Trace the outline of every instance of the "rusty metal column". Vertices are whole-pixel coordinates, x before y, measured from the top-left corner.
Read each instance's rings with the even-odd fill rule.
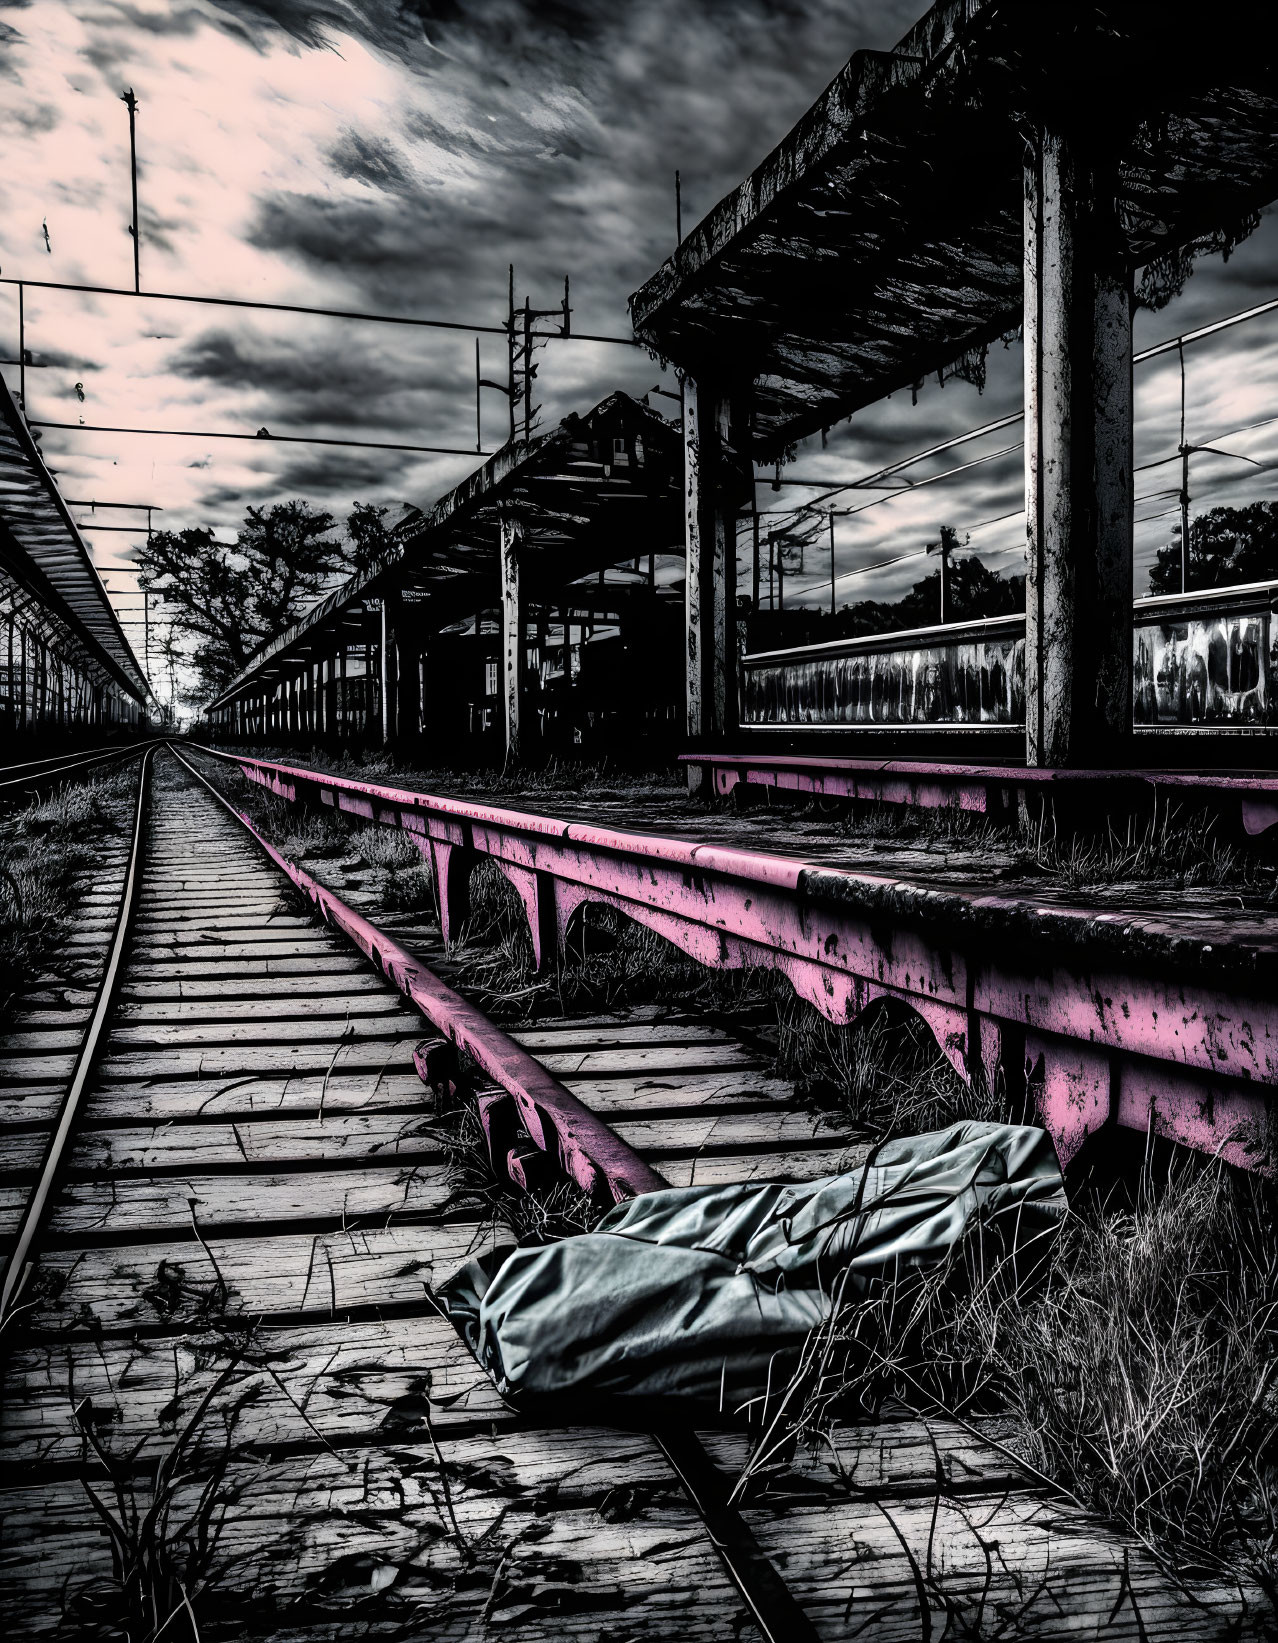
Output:
[[[501,517],[500,562],[502,685],[506,765],[519,764],[521,757],[521,722],[526,691],[526,649],[524,641],[524,621],[525,613],[520,562],[523,543],[523,532],[519,522],[507,512]]]
[[[1025,173],[1025,265],[1024,298],[1027,566],[1026,710],[1027,763],[1042,766],[1118,765],[1131,757],[1132,695],[1133,408],[1131,345],[1131,285],[1117,203],[1117,178],[1095,149],[1051,132],[1041,132]]]
[[[725,458],[729,441],[729,403],[726,397],[686,376],[683,381],[685,472],[685,533],[686,733],[690,748],[720,745],[737,727],[735,619],[736,583],[735,513],[728,495],[730,476]],[[704,772],[690,766],[689,784],[696,791]]]
[[[396,593],[385,591],[381,599],[380,627],[381,719],[381,737],[383,745],[389,745],[398,737],[398,650],[397,631],[399,623],[399,599]]]

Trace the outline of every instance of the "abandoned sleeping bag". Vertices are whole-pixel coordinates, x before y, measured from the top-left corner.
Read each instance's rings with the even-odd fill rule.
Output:
[[[968,1121],[945,1130],[886,1142],[852,1171],[797,1185],[755,1182],[653,1191],[612,1208],[593,1232],[541,1247],[502,1250],[468,1263],[434,1294],[504,1396],[683,1397],[734,1410],[774,1385],[813,1327],[829,1314],[832,1293],[851,1301],[911,1269],[934,1266],[980,1235],[980,1251],[1013,1270],[1053,1235],[1066,1207],[1062,1181],[1050,1138],[1039,1129]]]

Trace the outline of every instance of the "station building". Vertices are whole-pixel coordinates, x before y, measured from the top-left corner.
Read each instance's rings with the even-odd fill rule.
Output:
[[[636,757],[669,755],[681,737],[683,712],[683,453],[679,431],[652,408],[617,392],[584,415],[571,415],[549,432],[504,447],[427,512],[413,512],[398,526],[390,552],[337,588],[264,646],[207,710],[208,733],[221,742],[335,747],[389,745],[427,750],[433,762],[542,758],[565,752],[626,749]]]
[[[1085,7],[1032,0],[938,0],[891,52],[858,51],[775,150],[701,221],[630,300],[635,333],[683,377],[687,540],[687,726],[693,747],[943,750],[969,758],[995,747],[1034,766],[1095,767],[1174,759],[1273,764],[1278,727],[1278,583],[1133,602],[1133,283],[1136,270],[1224,245],[1278,193],[1278,12],[1227,0],[1204,28],[1200,9],[1112,0]],[[796,443],[1017,333],[1024,341],[1025,614],[852,641],[742,652],[734,541],[755,466],[781,462]]]

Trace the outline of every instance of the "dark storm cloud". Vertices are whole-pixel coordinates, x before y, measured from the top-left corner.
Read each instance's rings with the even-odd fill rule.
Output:
[[[692,9],[676,0],[612,7],[485,0],[484,4],[415,8],[412,29],[407,10],[370,6],[356,16],[337,8],[301,13],[273,4],[257,12],[300,40],[307,30],[349,28],[373,46],[402,59],[423,82],[424,97],[404,115],[405,140],[426,146],[409,196],[401,195],[406,156],[355,150],[360,133],[347,133],[331,154],[335,171],[371,184],[377,192],[366,201],[339,200],[328,193],[267,195],[261,201],[251,240],[319,268],[344,270],[371,299],[385,301],[393,290],[422,303],[500,303],[506,263],[513,260],[532,291],[548,296],[571,270],[594,325],[624,326],[624,298],[673,247],[673,170],[683,171],[686,221],[696,220],[780,139],[855,47],[891,45],[918,11],[918,0],[815,0],[805,6],[776,0],[716,0]],[[432,149],[462,161],[466,179],[431,188],[428,164]]]
[[[253,392],[254,417],[261,415],[281,433],[292,427],[351,429],[388,428],[414,443],[439,442],[454,426],[453,408],[447,397],[463,386],[468,395],[473,389],[454,367],[432,361],[427,353],[397,335],[393,341],[384,336],[372,343],[339,333],[339,346],[317,350],[312,342],[282,342],[248,330],[213,329],[194,338],[171,356],[167,368],[184,378]]]
[[[386,193],[404,195],[414,187],[414,178],[390,144],[379,138],[348,129],[330,152],[330,161],[339,174],[348,179],[365,183]]]
[[[29,108],[15,107],[5,111],[5,118],[21,129],[25,134],[34,136],[48,133],[56,129],[61,119],[58,109],[53,104],[39,104]]]
[[[377,453],[356,453],[318,449],[290,459],[278,471],[278,482],[283,494],[326,498],[325,505],[337,510],[338,505],[329,500],[336,495],[353,499],[365,493],[380,498],[394,482],[398,461],[389,453],[378,457]]]
[[[23,36],[18,29],[4,21],[0,21],[0,75],[21,84],[21,77],[17,68],[8,55],[10,50],[17,47],[23,41]]]
[[[514,189],[510,211],[502,211],[499,198],[468,206],[427,195],[415,201],[411,210],[374,199],[342,199],[281,192],[263,200],[248,238],[250,243],[331,271],[356,274],[363,286],[385,300],[404,290],[405,275],[416,286],[439,292],[442,279],[462,292],[475,277],[477,255],[488,243],[500,244],[501,236],[526,229],[537,217],[536,203]]]
[[[30,350],[36,363],[41,366],[66,370],[84,374],[101,371],[102,363],[68,353],[55,346],[48,346]]]
[[[349,352],[325,351],[322,355],[303,345],[285,344],[244,329],[232,331],[217,329],[204,332],[177,351],[167,363],[176,374],[189,378],[284,393],[310,394],[335,392],[353,398],[363,395],[381,395],[411,388],[426,390],[451,385],[399,354],[376,355],[352,341]]]
[[[174,7],[161,12],[149,12],[137,7],[121,3],[117,0],[115,9],[121,20],[131,27],[147,33],[172,36],[191,36],[207,21],[205,14],[196,7]]]

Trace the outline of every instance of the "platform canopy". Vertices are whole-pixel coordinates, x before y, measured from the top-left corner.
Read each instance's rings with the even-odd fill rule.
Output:
[[[89,551],[8,387],[0,380],[0,565],[81,649],[91,670],[100,669],[142,704],[151,698],[151,691],[122,628]]]
[[[680,369],[730,391],[748,389],[753,456],[770,460],[791,443],[984,347],[1021,324],[1025,145],[1037,129],[1066,130],[1111,171],[1127,254],[1133,269],[1206,239],[1225,244],[1246,231],[1248,215],[1278,193],[1278,6],[1231,0],[1210,6],[1131,0],[940,0],[891,52],[858,52],[788,135],[744,182],[717,205],[630,300],[636,335]]]
[[[365,602],[392,593],[430,600],[429,622],[436,627],[499,601],[499,553],[503,518],[519,524],[523,548],[524,598],[536,603],[563,598],[569,585],[581,577],[644,554],[683,552],[682,443],[678,430],[647,406],[618,391],[583,415],[570,415],[548,433],[505,446],[426,513],[414,512],[394,531],[394,545],[367,569],[348,579],[262,648],[212,705],[215,710],[253,686],[270,685],[304,660],[331,654],[335,633],[345,627],[362,634]]]

